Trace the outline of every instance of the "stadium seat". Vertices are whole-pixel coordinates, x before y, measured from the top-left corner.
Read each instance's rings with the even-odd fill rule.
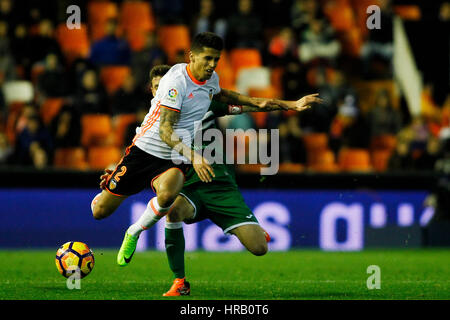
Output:
[[[253,97],[258,97],[271,99],[279,99],[281,95],[281,91],[280,93],[274,86],[269,85],[269,86],[262,88],[258,88],[250,87],[248,90],[248,94]]]
[[[282,78],[284,73],[284,68],[282,67],[276,67],[271,69],[270,80],[273,87],[280,92],[282,92],[283,88],[282,82]]]
[[[97,147],[96,146],[88,148],[88,157],[87,155],[89,167],[96,170],[102,170],[106,168],[110,168],[119,162],[121,157],[121,152],[120,148],[113,146],[99,146]]]
[[[316,172],[327,172],[331,173],[339,171],[339,167],[336,163],[335,155],[331,150],[327,149],[318,149],[320,150],[312,151],[308,152],[308,160],[307,166],[308,170]]]
[[[230,90],[237,91],[236,87],[235,86],[235,78],[234,73],[229,60],[229,56],[227,52],[223,49],[221,56],[221,57],[215,70],[219,76],[220,86],[222,88],[228,89]]]
[[[359,28],[357,27],[353,27],[345,33],[341,33],[339,36],[343,49],[343,52],[347,54],[348,56],[358,58],[360,55],[360,53],[363,43],[362,35]]]
[[[183,50],[186,52],[190,49],[191,42],[190,37],[190,32],[188,26],[184,25],[165,25],[158,28],[158,36],[160,43],[161,47],[167,55],[169,64],[174,63],[176,55],[178,51]]]
[[[91,41],[95,41],[101,39],[105,34],[105,30],[106,24],[108,20],[114,18],[118,18],[118,8],[116,3],[108,1],[90,1],[87,8],[88,10],[88,21],[90,37]]]
[[[304,171],[305,169],[304,165],[303,165],[299,163],[281,163],[279,166],[278,174],[279,173],[300,173]]]
[[[120,27],[126,31],[131,30],[137,30],[154,31],[156,26],[152,7],[150,1],[125,1],[121,4],[120,13]]]
[[[334,29],[338,32],[346,32],[352,29],[355,25],[355,19],[352,8],[348,1],[338,1],[327,1],[323,8],[324,14],[326,15]]]
[[[112,132],[112,128],[111,117],[106,114],[86,114],[81,117],[82,133],[81,142],[83,146],[100,145],[107,145],[112,143],[111,139],[114,139]]]
[[[236,80],[239,75],[239,71],[244,68],[261,67],[262,65],[262,58],[260,53],[257,49],[247,48],[237,48],[230,50],[229,54],[231,67],[232,67]]]
[[[392,151],[395,149],[397,141],[397,136],[393,135],[386,134],[386,135],[377,136],[372,138],[370,144],[370,149],[373,150],[385,150]]]
[[[328,135],[325,133],[308,133],[310,134],[305,134],[303,137],[303,142],[308,153],[309,152],[313,152],[322,151],[328,149]]]
[[[357,81],[353,84],[357,92],[359,104],[361,109],[363,113],[369,112],[371,108],[375,105],[377,94],[380,90],[387,90],[389,94],[391,101],[391,105],[395,108],[399,108],[400,104],[399,91],[397,86],[393,80],[374,80],[370,81]]]
[[[42,104],[40,107],[40,112],[41,118],[43,121],[47,126],[58,113],[65,102],[65,98],[47,98]]]
[[[73,169],[84,170],[88,168],[88,164],[86,160],[86,155],[85,150],[81,147],[76,147],[72,148],[60,148],[55,150],[54,157],[54,165],[56,168]]]
[[[67,60],[69,64],[74,60],[79,57],[87,57],[90,47],[86,24],[81,23],[80,29],[68,29],[65,23],[61,23],[57,26],[56,33],[56,38],[61,47],[61,49]]]
[[[114,116],[112,120],[113,124],[113,128],[115,135],[115,145],[118,147],[123,147],[125,142],[126,145],[127,144],[132,142],[130,142],[124,141],[126,131],[129,125],[135,122],[136,120],[136,115],[134,114],[121,114]]]
[[[100,71],[100,80],[104,86],[108,94],[112,94],[120,88],[123,84],[128,75],[131,73],[130,67],[126,66],[103,66]]]
[[[421,11],[419,6],[417,5],[394,5],[393,8],[394,13],[398,15],[401,18],[405,20],[417,21],[421,19]]]
[[[3,84],[3,93],[6,105],[10,105],[12,103],[27,103],[33,101],[34,97],[34,91],[32,83],[30,81],[20,80],[11,80],[13,81],[8,81]]]
[[[365,149],[344,148],[339,151],[338,160],[338,165],[342,171],[353,172],[368,172],[372,170],[369,151]]]
[[[240,164],[236,166],[236,167],[238,171],[246,173],[256,173],[260,174],[261,172],[261,168],[267,167],[266,165],[258,164]]]
[[[371,152],[371,162],[374,170],[378,172],[383,172],[387,170],[390,157],[391,157],[392,153],[390,150],[375,150]]]

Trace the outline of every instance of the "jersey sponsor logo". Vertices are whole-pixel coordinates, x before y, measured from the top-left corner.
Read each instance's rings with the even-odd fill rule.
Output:
[[[210,89],[209,92],[209,97],[211,101],[213,98],[213,89]]]

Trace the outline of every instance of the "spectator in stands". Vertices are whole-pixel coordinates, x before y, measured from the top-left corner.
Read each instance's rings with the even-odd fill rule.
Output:
[[[426,148],[423,153],[418,156],[414,161],[414,165],[415,169],[420,170],[434,170],[436,162],[441,156],[441,144],[439,139],[435,137],[430,136],[427,142]]]
[[[150,32],[146,34],[144,47],[141,50],[132,52],[131,59],[131,69],[136,81],[137,86],[142,89],[147,87],[149,78],[148,77],[149,70],[151,70],[154,66],[158,65],[167,64],[167,57],[163,50],[159,47],[157,33],[155,32]]]
[[[264,6],[263,5],[262,11],[264,26],[267,29],[271,30],[278,29],[291,26],[290,19],[286,19],[286,13],[290,11],[292,5],[290,0],[268,0],[266,1],[262,1]]]
[[[68,78],[70,89],[71,87],[73,91],[76,91],[81,85],[82,79],[85,72],[86,71],[90,69],[95,69],[95,67],[88,59],[81,57],[74,59],[68,70]]]
[[[280,147],[280,163],[299,163],[303,164],[306,163],[306,149],[303,143],[302,136],[304,135],[300,126],[300,119],[297,113],[293,115],[289,116],[281,123],[279,127]]]
[[[125,130],[124,145],[127,146],[131,144],[133,139],[136,134],[136,128],[141,126],[142,122],[143,123],[144,119],[148,112],[148,108],[143,106],[141,106],[137,109],[136,114],[136,121],[127,126],[127,129]]]
[[[59,148],[63,148],[76,147],[80,146],[81,134],[81,124],[80,115],[74,107],[70,105],[64,105],[59,112],[55,117],[50,124],[50,133],[53,138],[54,144],[55,149]]]
[[[81,84],[78,89],[75,98],[75,104],[77,108],[81,114],[90,114],[94,113],[109,114],[108,97],[105,89],[99,80],[96,71],[92,69],[87,69],[84,73],[81,80]]]
[[[90,60],[95,66],[114,65],[129,65],[131,61],[131,50],[127,41],[117,35],[117,29],[118,23],[116,19],[108,19],[106,26],[105,36],[101,39],[93,43],[91,47]]]
[[[336,37],[333,28],[322,19],[314,19],[309,22],[308,27],[303,32],[300,37],[300,44],[298,49],[300,61],[304,63],[308,63],[314,60],[324,61],[327,65],[334,65],[341,51],[341,47],[340,43]]]
[[[111,100],[111,112],[112,116],[120,114],[125,114],[136,113],[137,110],[141,108],[145,108],[147,102],[146,101],[143,92],[138,88],[136,86],[135,80],[133,75],[129,74],[126,78],[121,88],[118,89],[114,94]]]
[[[184,0],[152,0],[152,6],[159,25],[180,24],[185,24],[185,20],[184,13],[188,9],[183,1]]]
[[[69,86],[65,71],[60,64],[58,60],[58,56],[53,53],[49,53],[45,59],[45,70],[39,75],[37,83],[37,87],[41,100],[45,99],[49,97],[61,97],[65,96],[69,94]]]
[[[8,23],[5,21],[0,21],[0,76],[3,77],[4,81],[8,81],[16,79],[15,61],[14,61],[10,47],[10,43],[8,35]]]
[[[28,40],[30,49],[28,53],[31,61],[30,60],[31,65],[32,65],[38,62],[42,64],[48,53],[55,53],[58,57],[58,59],[64,66],[65,62],[65,58],[61,50],[60,46],[58,42],[54,36],[54,26],[52,22],[48,19],[44,19],[39,22],[38,30],[38,34],[31,34]]]
[[[368,148],[369,142],[369,136],[366,119],[357,106],[355,96],[349,94],[338,102],[338,112],[333,121],[330,127],[330,141],[329,139],[330,148],[337,154],[342,147],[355,148]]]
[[[8,164],[11,162],[11,158],[13,154],[13,150],[14,151],[12,147],[9,143],[6,135],[2,132],[0,132],[0,165],[3,165]]]
[[[397,140],[396,148],[394,152],[391,156],[388,162],[388,170],[409,170],[413,169],[413,160],[409,150],[409,142],[406,138],[401,138]]]
[[[227,32],[225,40],[228,49],[237,48],[255,48],[261,50],[263,49],[262,35],[263,31],[262,19],[252,11],[252,0],[238,0],[238,11],[229,17],[227,21]]]
[[[290,17],[291,25],[294,29],[297,34],[302,34],[309,26],[311,21],[318,19],[321,20],[325,18],[321,10],[318,2],[314,0],[294,0],[290,9]]]
[[[51,153],[53,149],[53,143],[50,135],[48,131],[42,123],[41,119],[37,115],[33,115],[28,118],[26,126],[22,132],[18,136],[16,140],[15,155],[15,163],[20,165],[31,166],[38,168],[42,168],[48,164],[48,159],[51,159]]]
[[[292,29],[289,27],[285,27],[276,35],[271,39],[269,44],[268,51],[269,63],[271,67],[275,67],[279,66],[284,67],[288,62],[297,58],[296,45],[295,38]]]
[[[12,35],[11,40],[11,52],[17,65],[22,66],[24,73],[24,79],[30,79],[31,64],[30,51],[30,41],[26,25],[24,23],[20,23],[15,26],[13,37]]]
[[[227,20],[217,17],[213,0],[200,0],[200,7],[196,16],[192,19],[191,24],[192,35],[194,36],[199,33],[209,31],[213,32],[217,34],[223,38],[225,38],[227,26],[226,21]]]
[[[393,15],[390,0],[379,1],[381,11],[380,14],[380,25],[383,26],[379,29],[374,28],[369,30],[368,39],[361,49],[361,57],[362,59],[365,77],[368,79],[390,77],[392,74],[391,65],[393,54]],[[379,61],[385,64],[388,68],[386,74],[380,74],[372,68],[373,62]]]
[[[383,135],[396,135],[400,131],[402,124],[402,120],[400,112],[395,109],[391,104],[391,100],[389,94],[387,90],[381,89],[377,93],[375,105],[368,113],[369,127],[371,138]]]
[[[285,70],[282,76],[282,87],[284,99],[289,100],[294,100],[298,99],[298,96],[305,92],[308,92],[310,88],[309,87],[306,81],[306,76],[304,67],[297,59],[293,59],[285,65]]]

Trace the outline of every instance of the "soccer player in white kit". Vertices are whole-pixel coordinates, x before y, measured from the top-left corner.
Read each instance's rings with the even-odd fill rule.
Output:
[[[91,207],[94,219],[102,219],[110,216],[126,198],[141,191],[150,184],[156,194],[149,202],[137,225],[144,230],[149,228],[169,212],[173,203],[183,186],[185,172],[190,161],[202,182],[211,182],[214,172],[208,161],[190,147],[190,142],[194,134],[194,122],[201,120],[209,107],[212,97],[229,104],[249,105],[262,108],[272,105],[280,106],[280,102],[271,99],[253,98],[220,88],[218,76],[215,72],[223,47],[223,40],[213,32],[203,32],[194,37],[189,55],[190,60],[189,64],[182,63],[174,66],[161,80],[156,96],[152,101],[150,110],[142,124],[137,130],[132,144],[127,148],[124,156],[108,179],[105,189],[92,200]],[[180,164],[179,160],[186,161]]]

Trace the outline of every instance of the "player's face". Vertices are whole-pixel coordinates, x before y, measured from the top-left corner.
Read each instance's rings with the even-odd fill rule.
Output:
[[[151,82],[151,91],[153,96],[155,97],[156,95],[157,90],[159,86],[159,84],[161,77],[159,76],[157,76],[153,78]]]
[[[212,48],[204,47],[202,51],[197,53],[191,52],[190,55],[191,66],[191,70],[195,77],[200,81],[204,81],[210,79],[220,59],[221,51]]]

